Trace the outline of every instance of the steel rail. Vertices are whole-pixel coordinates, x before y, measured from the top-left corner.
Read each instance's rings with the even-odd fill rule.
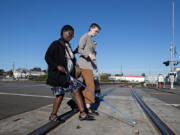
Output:
[[[29,135],[43,135],[47,133],[59,125],[63,123],[68,119],[74,115],[75,113],[76,115],[76,112],[72,110],[70,111],[69,111],[58,117],[58,119],[64,120],[62,121],[55,121],[57,122],[51,121],[47,123],[41,127],[35,130],[28,134]]]
[[[135,98],[143,109],[147,114],[153,122],[163,135],[175,135],[175,134],[162,120],[152,111],[140,97],[135,91],[131,89],[131,93],[134,98],[135,96]]]

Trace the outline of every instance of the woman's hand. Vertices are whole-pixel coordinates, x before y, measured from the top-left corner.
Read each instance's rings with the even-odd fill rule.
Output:
[[[63,72],[66,74],[67,74],[67,73],[64,67],[62,66],[57,66],[58,71]]]

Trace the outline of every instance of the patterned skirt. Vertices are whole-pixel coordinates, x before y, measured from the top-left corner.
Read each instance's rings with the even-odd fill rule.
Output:
[[[51,88],[52,92],[54,96],[59,96],[63,95],[68,92],[72,92],[73,90],[77,90],[80,86],[77,82],[73,81],[71,81],[69,85],[70,86],[65,88],[61,86],[59,86]]]

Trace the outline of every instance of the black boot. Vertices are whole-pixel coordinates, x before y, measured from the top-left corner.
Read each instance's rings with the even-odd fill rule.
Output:
[[[92,109],[90,109],[89,112],[89,114],[97,116],[99,116],[99,114],[96,110]]]
[[[88,109],[86,107],[85,112],[88,113],[89,115],[98,116],[99,116],[99,114],[96,110],[91,107]]]

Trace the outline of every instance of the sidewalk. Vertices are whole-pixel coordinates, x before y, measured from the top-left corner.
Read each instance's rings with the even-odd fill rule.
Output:
[[[115,106],[124,113],[130,117],[137,122],[137,126],[136,124],[135,127],[126,119],[118,112],[117,112],[110,107],[104,103],[102,102],[98,110],[99,110],[100,116],[96,116],[96,121],[84,121],[82,122],[78,120],[78,114],[70,120],[63,125],[60,126],[48,134],[49,135],[100,135],[134,135],[136,131],[139,131],[143,135],[153,135],[156,133],[153,128],[151,124],[147,119],[141,109],[131,96],[123,97],[125,96],[107,96],[105,99],[112,103]]]
[[[98,109],[100,115],[95,117],[97,121],[79,121],[78,117],[80,113],[78,113],[71,118],[67,120],[64,124],[60,125],[50,132],[49,131],[48,135],[104,135],[136,135],[138,131],[140,135],[153,135],[157,134],[157,133],[151,122],[148,119],[139,105],[136,101],[130,94],[130,88],[116,88],[104,98],[116,107],[122,112],[132,119],[135,120],[137,124],[134,126],[118,112],[114,110],[109,106],[102,101]],[[48,122],[48,117],[51,111],[52,105],[48,105],[39,109],[29,112],[8,118],[0,121],[0,134],[7,135],[11,134],[16,135],[23,135],[29,133]],[[171,106],[168,106],[163,102],[150,96],[146,93],[139,89],[135,89],[143,98],[143,99],[147,104],[176,134],[180,134],[180,110]],[[68,99],[65,99],[60,110],[59,115],[70,110],[66,103]]]
[[[0,120],[0,135],[11,135],[9,134],[18,135],[24,135],[29,133],[40,127],[49,122],[48,118],[49,118],[50,113],[52,110],[52,104],[43,107],[36,110],[32,110],[32,111],[17,115],[10,117],[6,119]],[[70,99],[65,98],[62,103],[61,109],[59,110],[58,115],[60,115],[72,109],[65,103]]]

